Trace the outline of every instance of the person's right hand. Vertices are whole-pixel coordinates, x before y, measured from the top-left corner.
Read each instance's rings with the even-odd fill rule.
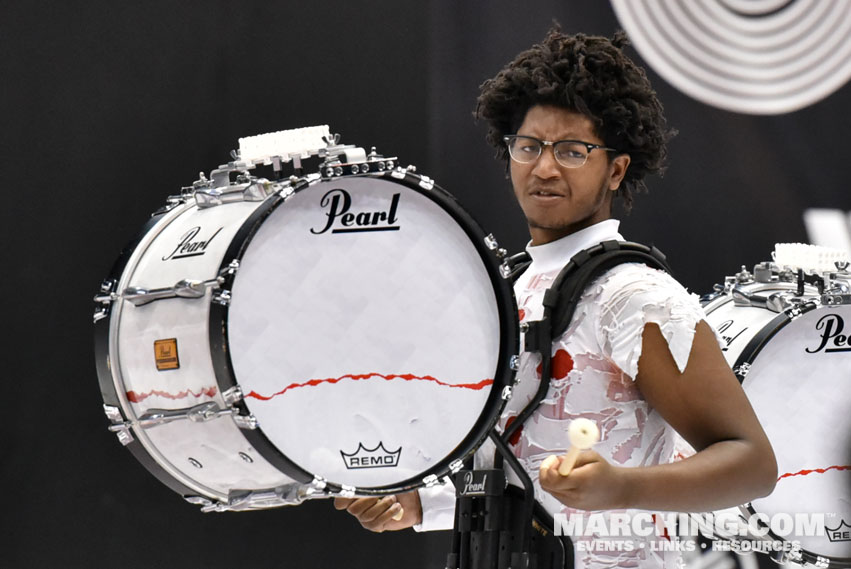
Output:
[[[385,496],[381,498],[376,497],[356,498],[342,498],[338,497],[334,499],[334,507],[338,510],[346,510],[358,520],[364,528],[374,532],[393,531],[408,528],[420,523],[422,518],[422,508],[417,490],[403,494]]]

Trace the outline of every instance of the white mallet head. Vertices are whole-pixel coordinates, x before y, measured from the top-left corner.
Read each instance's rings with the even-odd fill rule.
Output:
[[[599,441],[599,430],[597,426],[593,421],[583,418],[577,418],[571,422],[568,428],[568,436],[571,447],[561,460],[558,470],[559,474],[566,477],[572,470],[580,451],[591,448],[595,443]],[[548,469],[554,463],[550,462],[547,466]]]
[[[599,441],[600,433],[598,427],[593,421],[583,418],[577,418],[570,423],[568,430],[568,436],[571,446],[583,450],[591,448],[595,443]]]

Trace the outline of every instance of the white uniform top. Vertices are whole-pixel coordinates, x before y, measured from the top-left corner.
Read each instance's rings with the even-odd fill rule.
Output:
[[[571,420],[582,417],[595,421],[600,430],[600,441],[593,449],[616,466],[645,466],[673,461],[677,434],[644,399],[633,382],[637,374],[645,322],[658,323],[679,371],[685,370],[697,323],[705,317],[696,295],[691,295],[667,273],[633,263],[614,266],[586,288],[568,330],[553,343],[552,379],[547,395],[539,408],[512,438],[511,448],[535,483],[536,498],[551,514],[564,514],[575,523],[582,516],[583,531],[574,530],[575,567],[673,568],[680,565],[680,556],[670,539],[652,534],[646,537],[633,535],[605,537],[613,512],[591,513],[568,508],[540,488],[537,480],[539,465],[548,455],[564,453],[568,446],[567,427]],[[545,245],[527,247],[533,263],[514,285],[521,322],[539,320],[543,315],[542,296],[575,253],[606,240],[622,240],[616,220],[607,220]],[[424,520],[417,530],[451,529],[454,521],[454,490],[450,486],[420,490]],[[501,430],[533,396],[540,382],[540,356],[522,351],[516,389],[499,422]],[[484,468],[492,461],[494,445],[488,441],[477,453],[477,468]],[[639,510],[618,512],[632,518]],[[641,520],[649,519],[652,513],[642,512]]]

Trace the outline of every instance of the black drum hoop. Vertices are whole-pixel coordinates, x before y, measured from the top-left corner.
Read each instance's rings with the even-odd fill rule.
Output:
[[[816,309],[818,305],[814,301],[802,303],[796,307],[788,309],[780,313],[755,334],[742,350],[733,367],[734,372],[741,384],[747,375],[747,370],[753,363],[761,351],[776,334],[784,327],[798,317],[812,310]]]
[[[503,389],[511,385],[515,372],[511,366],[511,360],[519,351],[519,327],[516,303],[510,281],[501,276],[494,250],[489,249],[485,242],[487,235],[471,215],[462,208],[454,196],[421,175],[407,172],[400,179],[398,170],[370,176],[402,185],[433,201],[454,219],[474,245],[487,271],[497,301],[500,329],[500,345],[494,381],[483,411],[466,437],[443,459],[429,469],[415,476],[394,484],[371,487],[358,487],[344,486],[333,481],[325,481],[327,492],[338,493],[344,490],[367,496],[407,492],[426,485],[423,478],[434,477],[435,482],[448,476],[452,470],[450,465],[470,455],[482,444],[496,424],[506,402],[503,396]],[[230,355],[228,337],[228,305],[211,303],[209,329],[211,355],[217,383],[222,394],[238,385]],[[237,275],[225,271],[232,260],[242,258],[251,240],[267,217],[285,202],[285,198],[279,195],[269,199],[246,220],[237,232],[223,258],[220,274],[225,273],[223,288],[231,289]],[[296,481],[306,484],[313,482],[317,477],[284,455],[260,429],[241,429],[242,434],[257,451],[271,464]],[[293,192],[302,191],[325,179],[319,178],[303,178],[292,185]],[[251,414],[241,399],[236,405],[241,415]]]

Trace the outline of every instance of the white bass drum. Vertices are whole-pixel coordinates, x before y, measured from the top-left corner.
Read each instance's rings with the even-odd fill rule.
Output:
[[[308,497],[390,494],[435,484],[459,468],[493,428],[510,390],[518,341],[517,316],[511,285],[499,270],[502,252],[448,193],[411,169],[377,167],[373,157],[348,176],[341,168],[274,183],[244,173],[218,191],[205,186],[186,193],[153,217],[137,241],[126,250],[95,300],[96,355],[104,408],[120,440],[165,484],[207,510],[235,510],[294,504]]]
[[[740,508],[741,526],[756,513],[759,521],[743,539],[758,538],[784,544],[786,551],[776,555],[779,560],[813,564],[824,567],[851,567],[851,298],[849,273],[839,273],[828,280],[835,294],[828,290],[819,291],[814,284],[822,278],[810,278],[810,284],[792,282],[795,272],[771,270],[764,263],[755,280],[750,273],[742,273],[736,282],[728,279],[728,289],[705,304],[707,319],[723,337],[725,356],[739,379],[774,449],[778,464],[779,477],[773,493]],[[715,531],[715,537],[726,538],[726,534]]]

